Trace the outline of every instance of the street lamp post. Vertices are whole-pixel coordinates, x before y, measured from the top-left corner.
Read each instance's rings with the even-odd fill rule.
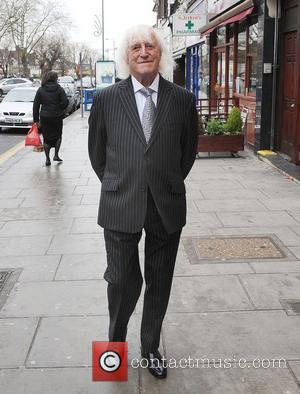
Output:
[[[102,5],[101,22],[98,15],[95,15],[95,20],[94,24],[96,31],[95,29],[94,34],[97,38],[98,37],[102,36],[102,59],[104,62],[105,58],[105,44],[104,25],[104,0],[102,0]]]
[[[105,40],[104,35],[104,0],[102,0],[102,58],[103,62],[105,60],[104,55],[105,50],[104,47]]]

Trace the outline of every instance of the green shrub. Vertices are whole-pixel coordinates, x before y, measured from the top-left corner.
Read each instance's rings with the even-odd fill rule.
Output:
[[[215,118],[213,118],[209,120],[207,124],[207,134],[210,135],[217,135],[224,134],[224,124],[219,120]]]
[[[229,114],[228,118],[224,126],[223,127],[225,133],[232,134],[237,134],[242,132],[243,122],[242,123],[241,113],[240,109],[237,107],[233,107]]]

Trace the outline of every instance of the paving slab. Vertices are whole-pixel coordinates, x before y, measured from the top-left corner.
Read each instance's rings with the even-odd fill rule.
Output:
[[[256,273],[283,273],[296,272],[300,272],[300,261],[288,261],[280,262],[282,261],[270,262],[263,262],[261,261],[257,263],[255,262],[250,263],[250,265]]]
[[[139,378],[137,369],[130,368],[128,372],[128,382],[92,382],[92,368],[27,368],[25,369],[18,369],[0,370],[0,383],[1,387],[5,387],[5,394],[59,394],[119,394],[139,394]]]
[[[103,250],[103,253],[95,254],[82,254],[78,255],[74,254],[66,255],[63,256],[56,273],[55,280],[79,280],[98,279],[102,279],[107,265],[106,260],[106,254]]]
[[[300,260],[300,246],[296,246],[298,247],[290,247],[290,249],[296,257]]]
[[[0,198],[0,208],[16,208],[20,206],[23,200],[22,198]],[[1,193],[2,195],[2,190]]]
[[[24,220],[10,221],[6,223],[0,231],[0,237],[9,236],[20,236],[24,235],[29,236],[34,235],[63,234],[67,234],[70,232],[73,220],[71,219],[55,219],[50,220]]]
[[[100,199],[100,195],[98,194],[90,194],[88,195],[83,195],[82,197],[81,204],[84,205],[97,205],[97,207],[98,207]]]
[[[0,269],[11,268],[21,268],[22,270],[20,275],[18,279],[19,282],[34,281],[48,281],[53,280],[54,276],[60,260],[62,256],[59,255],[55,256],[12,256],[0,257]]]
[[[276,394],[285,393],[294,394],[299,393],[299,389],[291,374],[288,369],[252,369],[250,364],[246,364],[246,368],[241,368],[235,367],[228,369],[209,368],[195,369],[188,368],[184,369],[173,369],[169,368],[167,381],[154,381],[154,378],[145,370],[141,370],[141,393],[145,394],[150,392],[154,394],[166,393],[167,394],[180,394],[184,393],[197,394],[201,393],[210,394],[222,394],[226,393],[237,394],[267,394]]]
[[[298,225],[299,223],[294,219],[286,212],[275,212],[269,211],[271,212],[229,212],[218,212],[217,215],[220,221],[223,223],[224,227],[240,227],[263,226],[289,226]]]
[[[190,356],[195,358],[222,359],[228,358],[245,359],[250,362],[257,358],[296,360],[300,360],[300,338],[299,333],[300,316],[287,316],[284,311],[243,311],[239,312],[199,313],[167,313],[164,325],[164,339],[168,357],[178,358],[186,358]]]
[[[215,190],[211,190],[201,189],[201,191],[205,199],[224,199],[222,200],[228,199],[232,200],[237,198],[237,196],[242,200],[251,199],[249,200],[257,199],[261,199],[259,200],[265,199],[267,198],[266,194],[256,189],[251,190],[253,189],[247,190],[248,189],[232,190],[231,189],[225,190],[219,190],[216,184],[216,188]]]
[[[52,237],[53,236],[40,236],[36,235],[34,236],[30,236],[0,237],[0,256],[18,256],[23,255],[21,256],[36,255],[44,255],[49,247]]]
[[[30,318],[8,319],[0,318],[0,347],[1,351],[0,364],[0,368],[17,368],[24,365],[25,360],[31,343],[38,324],[38,318]]]
[[[239,281],[237,276],[222,276],[188,277],[174,277],[168,311],[171,312],[193,312],[214,311],[237,310],[251,310],[253,307]]]
[[[100,234],[79,234],[63,235],[59,235],[55,236],[47,253],[48,254],[71,254],[100,253],[103,251],[104,245],[103,235],[99,233]]]
[[[175,266],[174,276],[191,276],[214,275],[224,275],[235,274],[250,273],[255,272],[248,263],[212,263],[204,264],[206,263],[198,264],[191,264],[187,257],[184,258],[178,255]]]
[[[58,196],[57,195],[53,195],[49,197],[32,195],[33,196],[25,197],[23,200],[20,206],[21,207],[35,207],[40,206],[38,207],[57,206],[67,205],[69,206],[76,205],[80,205],[81,203],[82,196],[66,196],[62,195]]]
[[[97,214],[98,208],[92,205],[88,206],[80,205],[76,206],[62,205],[63,206],[55,205],[57,206],[41,207],[34,207],[28,208],[24,207],[16,209],[4,209],[0,214],[0,221],[17,220],[49,219],[80,217],[90,217],[97,218]]]
[[[267,211],[266,207],[259,201],[255,199],[250,200],[232,199],[213,199],[209,200],[195,200],[195,204],[200,212],[232,212],[239,211],[243,212],[244,211]]]
[[[63,317],[43,318],[40,325],[26,363],[27,367],[79,367],[92,365],[92,341],[108,341],[108,329],[109,321],[108,316],[86,316],[84,317]],[[140,340],[139,338],[140,316],[136,315],[131,318],[128,328],[128,359],[130,360],[137,357],[140,358]]]
[[[98,182],[99,184],[97,185],[80,186],[76,186],[73,194],[76,195],[83,195],[96,194],[100,197],[101,188],[100,184],[99,180]]]
[[[10,187],[8,188],[5,184],[5,187],[1,187],[1,199],[15,198],[19,196],[20,198],[20,193],[22,192],[22,188],[14,188]]]
[[[46,316],[62,316],[95,315],[104,315],[108,314],[107,303],[107,283],[103,280],[97,280],[93,281],[63,281],[41,282],[24,282],[16,283],[14,287],[10,292],[10,296],[3,307],[0,312],[0,317],[23,317]]]
[[[298,361],[289,361],[289,365],[298,383],[298,384],[300,388],[300,360]]]
[[[300,273],[276,274],[268,274],[262,274],[240,275],[243,284],[256,307],[257,308],[266,308],[270,309],[275,308],[282,308],[280,301],[280,299],[300,299]]]
[[[71,229],[70,232],[72,234],[82,234],[87,233],[85,234],[96,233],[103,233],[103,228],[100,227],[97,223],[97,219],[95,218],[75,218]]]

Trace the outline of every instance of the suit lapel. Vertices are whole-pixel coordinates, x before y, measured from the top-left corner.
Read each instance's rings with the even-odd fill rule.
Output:
[[[147,145],[148,150],[155,139],[158,134],[161,125],[164,121],[168,113],[172,95],[173,94],[172,87],[161,75],[159,81],[158,96],[157,107],[155,119],[154,124],[152,130],[151,136]]]
[[[147,145],[142,127],[139,116],[138,112],[132,84],[130,77],[124,80],[119,83],[119,93],[123,107],[132,125],[145,146]]]

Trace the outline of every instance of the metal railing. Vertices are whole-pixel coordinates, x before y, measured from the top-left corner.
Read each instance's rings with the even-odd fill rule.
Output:
[[[200,116],[207,121],[208,120],[213,117],[226,119],[229,112],[235,104],[235,98],[211,98],[209,99],[200,99],[196,100],[196,104],[197,110]]]

